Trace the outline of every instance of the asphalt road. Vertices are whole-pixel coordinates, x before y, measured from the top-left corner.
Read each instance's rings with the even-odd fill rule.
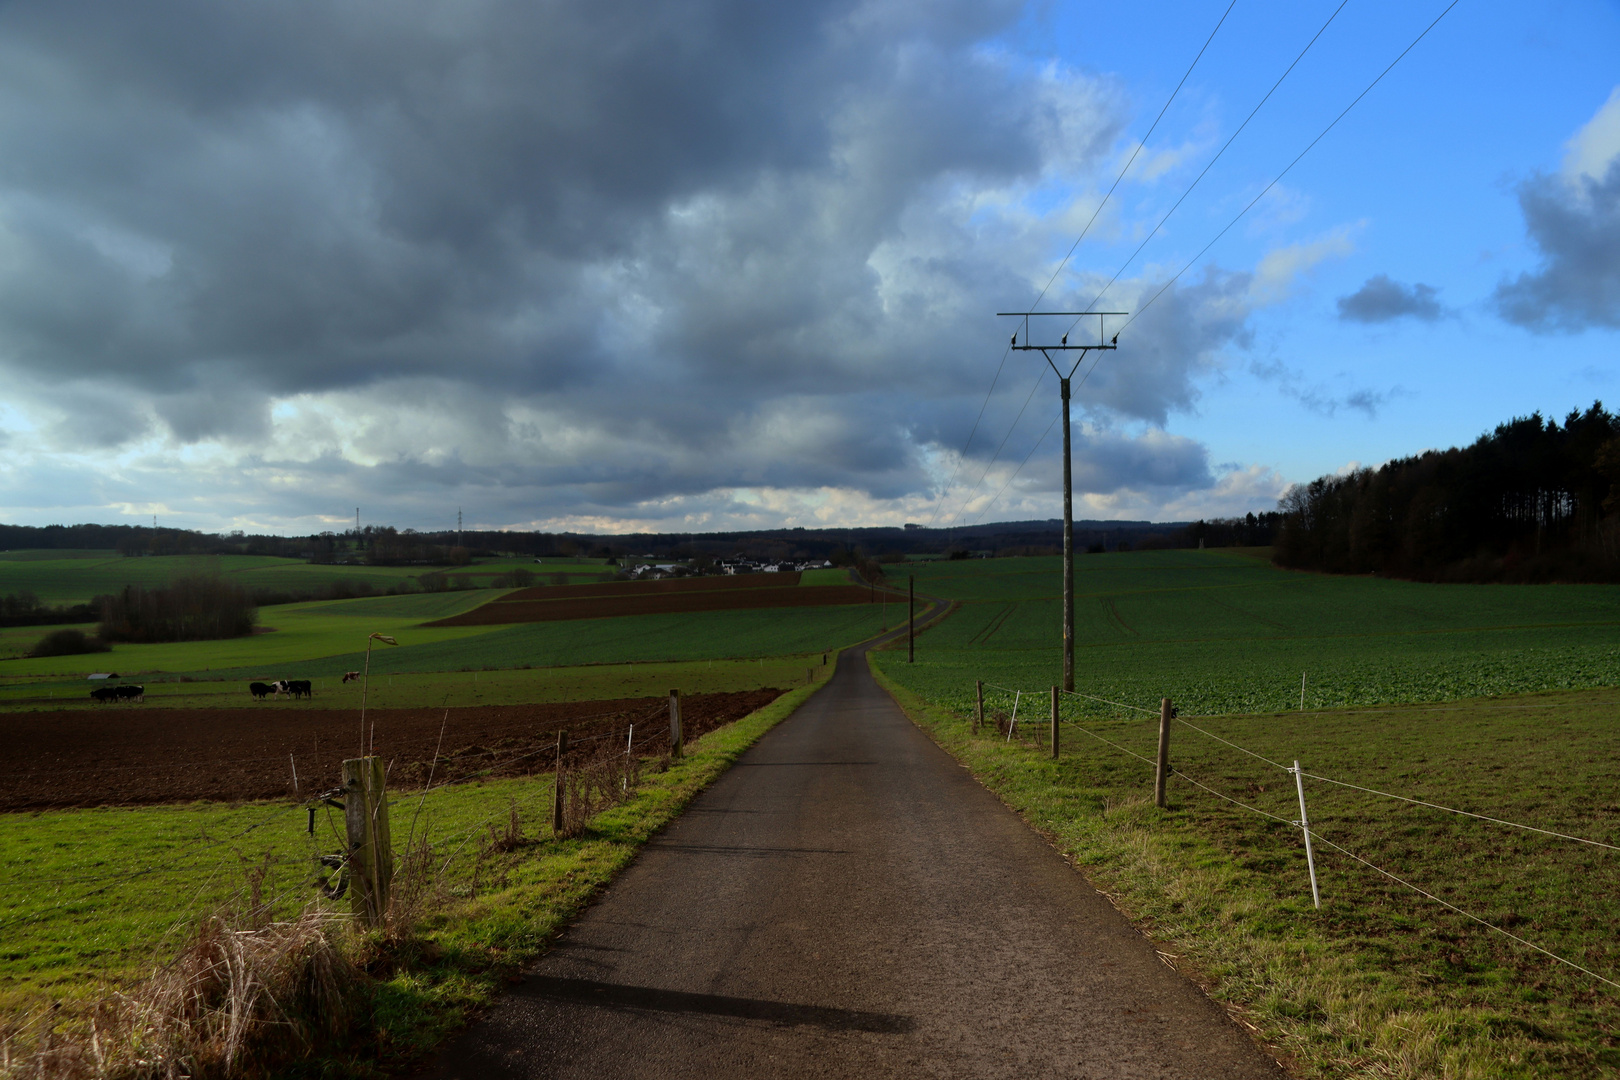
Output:
[[[1284,1074],[1217,1006],[1159,959],[1151,945],[1057,853],[913,725],[871,677],[863,652],[848,651],[829,684],[765,737],[646,849],[492,1013],[449,1045],[423,1079],[487,1078],[1048,1077],[1279,1080]]]

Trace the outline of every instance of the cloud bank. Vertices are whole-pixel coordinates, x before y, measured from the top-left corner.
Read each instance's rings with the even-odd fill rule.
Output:
[[[607,0],[257,4],[156,0],[137,9],[69,1],[0,7],[0,373],[9,389],[0,411],[0,510],[67,519],[153,513],[216,527],[339,527],[358,502],[399,525],[442,527],[464,503],[483,526],[717,528],[832,520],[901,521],[928,507],[954,464],[1004,339],[988,313],[1027,304],[1054,263],[1053,236],[1092,207],[1099,170],[1109,167],[1131,108],[1111,82],[1054,64],[1031,64],[993,44],[1021,12],[1019,4],[822,0],[782,6],[706,0],[671,7]],[[1246,344],[1253,278],[1216,271],[1166,294],[1087,384],[1087,496],[1174,499],[1218,487],[1200,446],[1164,433],[1226,347]],[[1051,485],[1037,463],[1015,496],[1035,499]],[[971,447],[967,473],[989,464],[989,448]],[[1085,302],[1079,279],[1055,303]],[[1153,288],[1151,272],[1121,292]]]

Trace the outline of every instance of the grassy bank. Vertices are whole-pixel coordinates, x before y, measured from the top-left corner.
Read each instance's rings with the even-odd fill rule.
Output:
[[[1620,1075],[1620,996],[1611,986],[1516,943],[1321,843],[1316,847],[1323,908],[1314,910],[1297,821],[1298,805],[1292,776],[1179,724],[1174,728],[1170,809],[1152,806],[1152,767],[1122,751],[1153,757],[1157,724],[1153,718],[1072,716],[1099,738],[1066,725],[1061,758],[1022,738],[970,732],[969,715],[926,701],[912,689],[900,653],[875,654],[879,678],[917,723],[1073,860],[1166,954],[1309,1077],[1379,1076],[1468,1078],[1593,1077]],[[1620,737],[1610,720],[1619,694],[1601,690],[1423,707],[1200,718],[1203,729],[1284,764],[1300,757],[1308,772],[1620,845]],[[1601,975],[1620,980],[1616,854],[1308,780],[1312,831],[1415,886]],[[1046,738],[1047,700],[1024,703],[1029,738]],[[1274,817],[1268,819],[1191,784],[1191,779]]]

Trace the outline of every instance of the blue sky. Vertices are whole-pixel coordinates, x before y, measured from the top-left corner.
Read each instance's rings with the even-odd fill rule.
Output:
[[[1144,4],[827,0],[784,6],[717,0],[651,7],[630,1],[316,4],[156,1],[139,14],[105,2],[17,3],[0,8],[0,521],[138,521],[299,533],[363,520],[442,529],[460,507],[477,527],[688,530],[1053,517],[1061,504],[1055,431],[1056,387],[1027,352],[1003,359],[1009,326],[993,314],[1032,303],[1231,1]],[[1613,362],[1620,312],[1620,4],[1461,2],[1289,175],[1126,330],[1076,395],[1077,515],[1171,520],[1267,509],[1292,482],[1470,439],[1511,416],[1619,402]],[[1104,299],[1104,308],[1139,309],[1446,7],[1445,3],[1239,1],[1041,306],[1069,310],[1090,301],[1329,18],[1327,29]]]

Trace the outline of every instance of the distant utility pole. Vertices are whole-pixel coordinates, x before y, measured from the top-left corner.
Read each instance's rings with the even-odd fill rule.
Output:
[[[1018,344],[1019,332],[1015,329],[1010,348],[1016,351],[1040,351],[1060,380],[1063,428],[1063,599],[1062,604],[1063,690],[1074,691],[1074,602],[1072,490],[1070,411],[1070,380],[1088,351],[1117,349],[1117,332],[1112,342],[1104,344],[1103,317],[1110,315],[1124,315],[1128,312],[1001,312],[997,316],[1014,316],[1022,319],[1023,345]],[[1096,345],[1069,344],[1066,332],[1058,344],[1031,344],[1029,320],[1035,317],[1061,316],[1076,319],[1092,315],[1099,317],[1099,339]],[[1075,351],[1081,354],[1065,375],[1049,355],[1053,352]]]
[[[458,506],[457,542],[457,547],[462,546],[462,511]]]

